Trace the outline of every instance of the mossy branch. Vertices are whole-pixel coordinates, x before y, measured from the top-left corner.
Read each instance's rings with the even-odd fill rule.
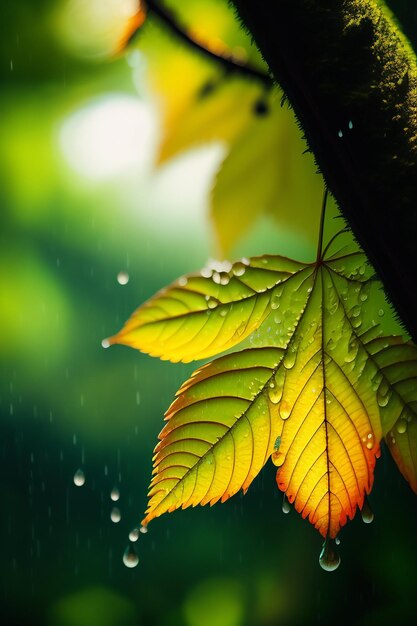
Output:
[[[415,57],[387,10],[373,0],[233,0],[244,26],[249,30],[275,77],[287,95],[328,185],[358,241],[365,250],[384,284],[388,295],[413,339],[417,342],[417,73]]]

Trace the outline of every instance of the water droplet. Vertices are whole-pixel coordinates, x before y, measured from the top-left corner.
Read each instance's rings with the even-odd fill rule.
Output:
[[[268,396],[270,400],[273,404],[277,404],[281,399],[282,397],[283,389],[282,385],[277,385],[273,382],[271,382],[269,386],[268,392]]]
[[[125,566],[129,568],[133,568],[137,566],[139,562],[139,559],[137,554],[133,545],[129,544],[126,549],[123,555],[123,562]]]
[[[213,270],[210,268],[203,268],[200,272],[201,276],[205,278],[211,278],[213,274]]]
[[[207,305],[208,309],[214,309],[219,305],[219,301],[215,298],[208,296],[206,296]]]
[[[349,130],[352,130],[353,128],[353,124],[352,120],[349,120],[348,126]]]
[[[340,545],[341,541],[339,537],[336,537],[335,539],[335,543],[336,545]]]
[[[340,129],[338,132],[338,137],[341,138],[343,137],[343,131]]]
[[[291,507],[289,502],[285,494],[284,493],[282,504],[282,510],[284,514],[286,514],[290,513]]]
[[[384,316],[384,309],[380,308],[378,311],[378,316],[380,317]]]
[[[75,473],[73,479],[74,484],[79,487],[83,486],[85,483],[85,475],[82,469],[78,469]]]
[[[110,518],[113,523],[117,523],[120,522],[121,518],[121,513],[119,508],[117,507],[113,507],[110,514]]]
[[[288,402],[284,401],[282,401],[279,409],[280,417],[284,420],[288,418],[290,416],[291,412],[291,407]]]
[[[139,529],[140,533],[145,534],[148,532],[148,529],[146,525],[141,525]]]
[[[291,349],[287,349],[287,351],[285,355],[283,360],[283,364],[286,369],[291,369],[294,365],[296,360],[297,354],[297,352],[295,348],[289,348]]]
[[[361,512],[361,514],[363,522],[368,524],[372,522],[374,519],[374,515],[367,498],[365,496]]]
[[[187,285],[188,281],[187,277],[183,276],[179,278],[178,281],[177,280],[179,286],[183,287]]]
[[[319,557],[319,563],[323,570],[328,571],[334,571],[339,567],[341,560],[333,545],[335,543],[331,539],[327,538],[324,543]]]
[[[380,407],[385,407],[388,403],[392,393],[387,381],[383,380],[380,385],[377,391],[377,401]]]
[[[227,307],[223,306],[219,311],[219,315],[222,317],[225,317],[227,314],[229,310],[229,307]]]
[[[112,490],[110,494],[110,497],[112,501],[118,501],[120,497],[120,493],[119,489],[115,486]]]
[[[120,271],[117,276],[117,282],[121,285],[126,285],[129,281],[129,274],[125,271]]]
[[[396,429],[397,433],[402,434],[403,434],[406,432],[407,428],[407,420],[403,418],[401,418],[397,421],[396,425]]]
[[[355,317],[359,316],[361,312],[361,307],[358,305],[356,305],[352,308],[351,313],[353,317]]]
[[[221,285],[226,285],[229,283],[230,279],[230,275],[226,272],[220,272],[219,277],[219,281]]]
[[[214,283],[219,284],[220,284],[220,274],[217,272],[213,272],[212,279]]]
[[[361,292],[360,296],[359,297],[362,302],[365,302],[367,300],[368,296],[369,295],[365,292]]]
[[[137,528],[135,528],[131,530],[129,534],[129,539],[131,542],[135,542],[138,540],[139,536],[139,529]]]
[[[109,347],[110,347],[110,343],[109,339],[106,338],[101,341],[101,346],[106,349]]]
[[[239,261],[238,260],[232,267],[232,271],[234,275],[239,277],[240,276],[244,275],[244,274],[246,270],[246,266],[243,262]]]

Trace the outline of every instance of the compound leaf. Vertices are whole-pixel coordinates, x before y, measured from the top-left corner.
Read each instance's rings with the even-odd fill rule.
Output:
[[[256,257],[184,277],[143,304],[110,342],[127,344],[163,358],[187,361],[212,355],[246,340],[251,348],[223,356],[197,370],[181,388],[166,415],[167,422],[155,452],[149,504],[144,523],[170,510],[225,500],[250,485],[270,456],[277,467],[277,484],[302,517],[308,519],[326,540],[337,536],[342,526],[362,508],[373,484],[375,462],[380,454],[380,441],[383,435],[404,477],[416,491],[417,382],[417,347],[398,336],[383,336],[380,285],[362,252],[348,248],[334,254],[319,255],[315,263],[301,263],[279,256]]]

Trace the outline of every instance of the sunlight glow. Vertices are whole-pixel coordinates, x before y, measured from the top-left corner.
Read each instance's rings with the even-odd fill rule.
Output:
[[[147,171],[151,164],[155,148],[156,124],[155,117],[150,107],[136,97],[122,94],[109,94],[94,101],[71,115],[62,125],[59,138],[62,151],[67,161],[74,170],[84,177],[99,181],[125,173]]]

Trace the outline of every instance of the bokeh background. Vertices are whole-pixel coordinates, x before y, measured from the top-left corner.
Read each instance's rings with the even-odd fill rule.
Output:
[[[181,77],[178,73],[186,60],[174,58],[179,44],[160,23],[151,21],[125,52],[117,52],[133,3],[126,0],[18,0],[1,4],[0,195],[0,347],[1,568],[0,601],[3,622],[12,625],[81,626],[268,626],[346,622],[362,626],[411,623],[417,614],[415,579],[417,547],[416,500],[385,450],[378,464],[371,503],[376,519],[369,526],[356,519],[341,532],[341,567],[332,574],[321,571],[317,561],[322,541],[314,529],[293,512],[283,515],[273,466],[269,462],[244,498],[239,494],[223,505],[180,511],[156,520],[134,545],[140,562],[133,570],[122,564],[130,530],[138,525],[146,504],[152,454],[164,413],[177,389],[196,365],[170,364],[119,346],[103,351],[100,340],[115,332],[141,302],[182,273],[197,270],[220,251],[221,239],[209,196],[216,170],[229,147],[220,133],[209,142],[176,148],[162,160],[160,154],[167,126],[165,97],[179,103],[189,84],[207,86],[219,70],[180,45],[180,55],[192,59]],[[265,212],[235,238],[232,221],[225,229],[230,257],[275,252],[307,258],[314,253],[314,237],[297,223],[280,222]],[[244,52],[248,42],[222,1],[168,3],[190,27],[207,26]],[[290,196],[300,192],[314,223],[317,184],[309,165],[297,169]],[[414,45],[417,39],[417,8],[412,0],[389,2]],[[255,167],[257,144],[252,138],[245,148],[246,159],[253,150]],[[76,487],[73,474],[82,469],[86,483]],[[120,522],[110,519],[114,505],[120,510]],[[242,93],[254,87],[237,78]],[[109,497],[115,486],[121,494],[116,502]]]

